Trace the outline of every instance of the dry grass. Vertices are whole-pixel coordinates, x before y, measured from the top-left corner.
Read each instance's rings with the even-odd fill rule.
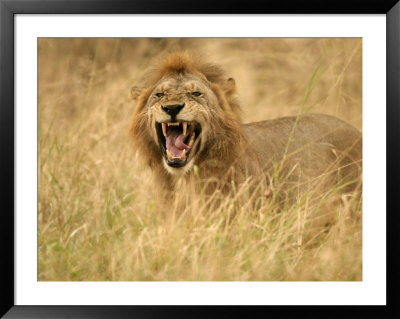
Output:
[[[246,203],[246,188],[239,189],[235,196],[225,199],[219,208],[211,210],[200,196],[183,209],[177,209],[173,203],[168,207],[160,207],[149,178],[150,174],[136,163],[127,133],[129,121],[135,105],[127,98],[131,85],[136,84],[155,58],[172,48],[199,49],[213,61],[222,65],[237,82],[244,112],[245,122],[296,114],[301,104],[306,111],[335,115],[361,129],[361,39],[39,39],[39,128],[38,279],[45,281],[83,280],[87,281],[174,280],[362,280],[361,204],[357,197],[341,197],[335,188],[320,197],[318,202],[312,204],[307,196],[289,204],[279,214],[276,202],[261,197],[255,206]],[[327,215],[334,224],[328,228],[316,220]]]

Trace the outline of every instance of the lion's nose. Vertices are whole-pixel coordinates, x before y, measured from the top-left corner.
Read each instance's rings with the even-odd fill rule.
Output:
[[[163,111],[170,115],[172,116],[170,117],[175,117],[183,108],[185,106],[185,102],[184,104],[176,104],[172,105],[162,106]]]

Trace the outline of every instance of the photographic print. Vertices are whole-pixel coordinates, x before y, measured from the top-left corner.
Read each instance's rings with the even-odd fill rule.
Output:
[[[38,281],[362,281],[362,38],[38,38]]]

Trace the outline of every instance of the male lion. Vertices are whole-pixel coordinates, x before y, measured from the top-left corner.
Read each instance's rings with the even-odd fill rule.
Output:
[[[157,183],[163,189],[172,191],[179,186],[180,193],[185,189],[181,183],[200,180],[207,181],[209,193],[218,189],[228,193],[232,186],[232,181],[237,185],[251,179],[254,186],[264,183],[271,189],[278,184],[284,184],[283,190],[295,189],[295,194],[317,188],[322,189],[340,182],[344,189],[351,189],[359,183],[361,171],[361,133],[348,124],[334,117],[320,114],[305,114],[246,124],[241,124],[240,109],[236,96],[235,81],[231,78],[225,78],[222,69],[214,64],[206,63],[186,52],[179,52],[168,55],[151,73],[144,88],[133,87],[131,92],[132,98],[138,100],[130,127],[130,131],[137,154],[154,172]]]

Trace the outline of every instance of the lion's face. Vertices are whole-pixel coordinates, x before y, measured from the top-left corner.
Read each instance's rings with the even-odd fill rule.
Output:
[[[210,123],[213,113],[218,106],[218,101],[216,96],[205,80],[196,75],[186,74],[161,80],[154,88],[150,94],[147,101],[147,114],[151,120],[150,123],[155,143],[157,143],[163,156],[164,165],[170,173],[177,174],[184,173],[189,170],[195,161],[196,155],[201,151],[202,147],[207,141]]]
[[[131,93],[132,98],[139,100],[131,123],[130,130],[138,156],[145,161],[151,167],[163,166],[172,175],[183,176],[195,164],[199,165],[205,161],[209,162],[227,160],[227,154],[233,150],[240,140],[241,132],[239,113],[239,108],[235,96],[235,81],[231,78],[227,79],[223,77],[223,72],[215,65],[199,63],[185,54],[175,54],[167,58],[155,74],[157,76],[144,88],[133,87]]]

